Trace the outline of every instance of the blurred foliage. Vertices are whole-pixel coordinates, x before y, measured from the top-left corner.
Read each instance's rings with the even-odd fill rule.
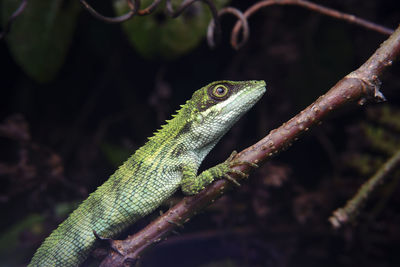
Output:
[[[384,105],[382,106],[368,109],[367,114],[368,119],[360,124],[360,131],[366,142],[362,145],[364,148],[362,153],[358,152],[354,153],[351,160],[347,162],[348,166],[354,169],[360,174],[364,176],[372,176],[382,164],[391,156],[400,149],[400,140],[399,136],[400,132],[400,109],[394,106],[388,105]]]
[[[77,16],[81,9],[79,1],[67,0],[31,0],[21,15],[13,22],[12,29],[6,38],[7,44],[14,59],[27,75],[39,82],[48,82],[53,80],[63,65],[69,48],[76,24]],[[212,17],[208,6],[201,2],[190,5],[178,18],[171,18],[165,15],[165,3],[161,4],[153,14],[140,17],[135,17],[124,23],[123,28],[134,48],[143,56],[147,58],[155,58],[160,57],[171,59],[187,53],[198,45],[206,34],[208,25]],[[2,10],[1,17],[2,24],[5,25],[9,17],[17,8],[21,0],[4,0],[0,3]],[[118,0],[114,5],[117,14],[124,14],[129,10],[125,0]],[[214,2],[218,9],[227,4],[230,0],[219,0]],[[152,0],[142,1],[141,7],[145,7],[153,2]],[[172,6],[176,9],[182,1],[174,1]]]
[[[30,214],[19,221],[14,223],[10,228],[4,230],[0,235],[0,266],[18,266],[24,264],[24,257],[29,256],[33,253],[31,245],[26,245],[26,240],[28,244],[34,239],[40,242],[44,238],[42,237],[49,234],[45,215],[34,214]],[[54,211],[55,217],[62,220],[72,211],[78,206],[79,202],[74,201],[72,202],[55,204]]]
[[[23,232],[28,231],[35,233],[39,233],[43,231],[42,223],[44,222],[44,216],[36,214],[32,214],[24,218],[20,221],[15,223],[8,229],[4,230],[0,235],[0,258],[2,258],[1,264],[5,266],[7,264],[11,265],[15,265],[18,261],[24,257],[16,257],[15,253],[21,253],[21,250],[16,249],[20,244],[20,239]]]
[[[47,82],[54,79],[64,62],[74,32],[77,16],[81,9],[78,1],[70,0],[30,0],[22,14],[13,22],[11,30],[6,37],[7,44],[14,59],[27,75],[39,82]],[[4,26],[9,17],[17,8],[21,1],[19,0],[2,0],[0,4],[2,9],[2,23]]]
[[[369,179],[376,174],[379,169],[396,153],[400,150],[400,109],[394,105],[387,104],[368,108],[366,114],[368,118],[357,125],[358,129],[354,132],[352,140],[358,137],[357,141],[353,143],[353,148],[346,152],[348,160],[344,160],[345,166],[356,172],[356,177],[362,177],[362,179]],[[397,189],[400,181],[400,169],[396,169],[388,175],[376,196],[370,196],[368,200],[371,205],[365,213],[362,209],[357,211],[364,219],[352,219],[354,224],[358,220],[364,223],[374,220],[387,206],[389,201]]]
[[[153,14],[140,17],[136,17],[122,24],[124,30],[134,48],[143,56],[147,58],[155,58],[160,57],[168,59],[172,59],[189,52],[197,46],[206,34],[208,25],[212,17],[210,9],[206,4],[199,2],[193,4],[186,8],[184,12],[176,18],[170,18],[165,13],[165,4],[163,1]],[[127,13],[129,9],[125,0],[117,0],[114,5],[117,14],[120,15]],[[218,0],[213,1],[218,9],[227,4],[230,0]],[[142,1],[141,8],[146,7],[154,1],[152,0]],[[184,1],[173,1],[174,11]]]

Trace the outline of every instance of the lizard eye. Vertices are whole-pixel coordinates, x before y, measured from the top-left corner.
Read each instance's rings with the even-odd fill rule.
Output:
[[[222,85],[218,85],[216,86],[215,86],[212,92],[212,94],[216,97],[221,98],[226,96],[228,92],[228,88],[226,86]]]

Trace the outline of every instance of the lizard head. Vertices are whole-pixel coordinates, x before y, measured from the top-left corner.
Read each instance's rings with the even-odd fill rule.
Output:
[[[212,147],[231,127],[240,117],[244,114],[259,100],[266,90],[264,81],[216,81],[196,91],[188,102],[186,106],[189,112],[184,112],[186,117],[186,127],[189,128],[191,133],[198,138],[198,145],[201,145],[208,141]]]

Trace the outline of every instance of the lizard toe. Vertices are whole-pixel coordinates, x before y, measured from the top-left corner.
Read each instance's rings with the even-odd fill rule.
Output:
[[[235,179],[229,175],[227,174],[225,174],[224,177],[225,179],[231,182],[237,186],[241,186],[241,184]]]

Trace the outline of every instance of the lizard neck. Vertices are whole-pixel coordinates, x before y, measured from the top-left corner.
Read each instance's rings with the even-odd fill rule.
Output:
[[[186,154],[196,155],[200,163],[222,136],[222,135],[218,129],[207,126],[206,122],[202,121],[196,121],[195,112],[189,100],[180,110],[178,110],[171,120],[167,120],[167,123],[162,126],[149,140],[147,146],[152,148],[150,153],[152,154],[161,149],[164,151],[164,156],[172,158],[178,158]],[[205,126],[200,131],[198,130],[201,125]]]

